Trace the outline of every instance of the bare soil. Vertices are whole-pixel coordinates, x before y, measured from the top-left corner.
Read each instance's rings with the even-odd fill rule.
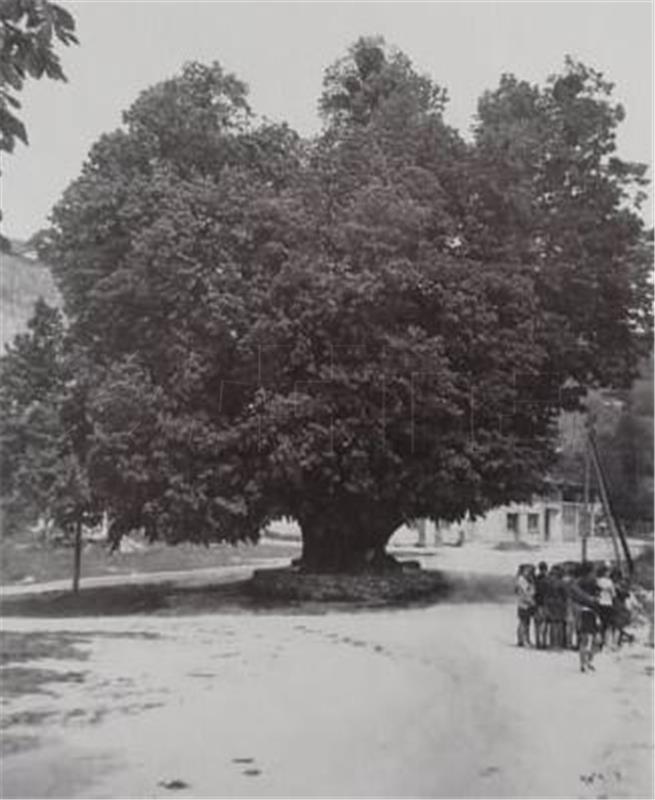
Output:
[[[323,614],[237,613],[49,619],[6,618],[14,652],[34,655],[20,667],[84,674],[82,679],[48,683],[48,695],[22,684],[22,692],[5,697],[5,753],[2,786],[3,797],[429,797],[649,797],[653,790],[653,651],[642,642],[599,655],[595,674],[580,674],[575,652],[539,652],[515,648],[515,610],[509,603],[449,602],[428,607],[352,613],[325,608]],[[43,658],[43,635],[56,647]]]
[[[327,603],[253,604],[242,584],[231,582],[208,586],[165,583],[90,588],[72,602],[70,593],[38,593],[4,598],[2,690],[2,797],[406,797],[637,798],[653,796],[653,653],[646,625],[635,628],[637,642],[597,656],[595,673],[580,674],[574,651],[540,652],[515,647],[516,615],[511,590],[515,561],[526,554],[451,547],[425,556],[423,564],[442,568],[449,578],[451,594],[439,604],[381,609]],[[551,562],[565,557],[560,552],[547,556]]]

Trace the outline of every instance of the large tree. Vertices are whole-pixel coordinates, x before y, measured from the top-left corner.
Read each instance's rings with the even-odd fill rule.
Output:
[[[542,90],[508,77],[481,101],[476,142],[469,144],[444,122],[445,92],[379,39],[361,39],[327,72],[320,104],[325,129],[317,139],[303,143],[285,126],[257,124],[249,109],[244,85],[217,66],[188,65],[182,74],[145,92],[125,115],[125,128],[102,138],[54,212],[46,250],[64,296],[73,336],[95,369],[86,409],[94,434],[88,457],[88,477],[111,517],[114,537],[137,525],[168,540],[254,538],[265,521],[284,514],[297,518],[303,530],[303,561],[309,569],[344,569],[385,561],[384,546],[398,524],[421,516],[452,519],[532,494],[553,458],[556,419],[565,382],[621,381],[629,377],[649,328],[644,231],[628,195],[644,172],[609,155],[619,116],[599,76],[571,63]],[[571,179],[552,165],[560,157]]]

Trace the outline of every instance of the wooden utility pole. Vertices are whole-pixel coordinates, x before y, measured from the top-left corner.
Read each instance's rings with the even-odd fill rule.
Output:
[[[81,568],[82,532],[82,522],[80,516],[75,523],[74,557],[73,582],[72,589],[75,594],[79,593],[79,588]]]
[[[581,561],[583,564],[587,562],[588,540],[591,528],[591,515],[589,502],[590,498],[590,465],[589,444],[585,448],[585,461],[584,484],[584,522],[581,533]]]
[[[628,573],[631,574],[633,570],[633,563],[625,535],[621,526],[613,512],[607,484],[593,431],[590,429],[588,438],[589,450],[596,475],[604,511],[610,528],[617,564],[622,567],[618,541],[620,540],[624,555]]]
[[[417,530],[418,534],[417,547],[426,547],[426,526],[427,522],[425,518],[422,518],[417,521]]]

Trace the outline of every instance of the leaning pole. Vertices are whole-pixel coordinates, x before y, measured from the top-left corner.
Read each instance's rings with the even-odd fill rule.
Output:
[[[588,442],[591,459],[597,479],[603,507],[608,520],[616,557],[617,563],[621,563],[618,541],[620,541],[623,551],[628,574],[633,574],[633,562],[625,534],[621,525],[615,515],[612,507],[606,478],[599,455],[596,439],[593,430],[589,430]]]

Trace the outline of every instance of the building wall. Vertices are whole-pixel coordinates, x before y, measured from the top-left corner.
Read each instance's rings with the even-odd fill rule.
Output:
[[[397,530],[392,539],[393,545],[421,545],[432,546],[440,544],[454,544],[460,541],[477,541],[493,543],[519,541],[531,544],[541,544],[578,541],[587,526],[590,535],[594,536],[594,519],[600,511],[599,504],[590,504],[590,512],[587,518],[584,503],[537,498],[531,503],[517,503],[495,508],[476,520],[466,519],[458,523],[434,522],[427,520],[421,521],[412,526],[403,526]]]
[[[594,535],[594,518],[600,509],[597,505],[590,505],[587,513],[584,503],[559,500],[535,499],[531,504],[513,504],[493,509],[483,518],[473,523],[470,532],[473,538],[485,540],[502,541],[522,541],[527,543],[542,544],[572,541],[578,541],[586,530],[590,535]]]

